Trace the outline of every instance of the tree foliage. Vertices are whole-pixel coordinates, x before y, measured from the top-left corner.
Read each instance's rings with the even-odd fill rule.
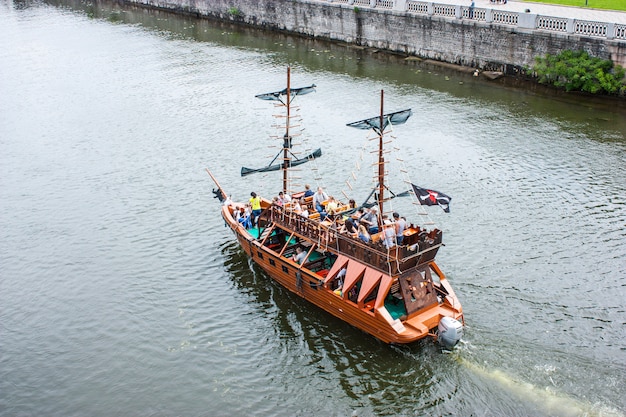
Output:
[[[621,66],[614,66],[612,61],[590,56],[587,52],[566,50],[557,55],[548,54],[544,57],[535,57],[536,64],[533,70],[541,83],[549,84],[570,91],[581,91],[596,94],[626,95],[626,84],[624,80],[625,71]]]

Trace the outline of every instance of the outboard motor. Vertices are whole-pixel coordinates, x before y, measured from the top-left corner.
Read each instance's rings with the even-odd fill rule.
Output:
[[[438,341],[443,347],[447,349],[451,349],[461,340],[463,333],[463,327],[462,323],[455,319],[450,317],[443,317],[440,321],[438,327]]]

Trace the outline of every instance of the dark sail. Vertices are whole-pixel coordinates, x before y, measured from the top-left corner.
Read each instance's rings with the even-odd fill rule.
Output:
[[[383,117],[383,126],[382,130],[384,130],[389,124],[393,125],[397,125],[405,123],[412,114],[411,109],[407,109],[401,111],[385,114]],[[381,116],[376,116],[371,118],[355,122],[349,123],[348,122],[347,126],[353,127],[364,130],[373,129],[378,132],[381,132],[380,125]]]
[[[282,101],[281,96],[287,96],[287,89],[283,89],[283,90],[275,92],[260,94],[254,97],[264,100],[277,101]],[[298,88],[290,88],[290,94],[292,97],[300,95],[304,95],[315,91],[316,85],[312,84],[311,86]]]
[[[289,134],[289,111],[291,99],[296,96],[308,94],[315,91],[316,85],[313,84],[309,86],[298,88],[286,88],[280,91],[273,92],[256,95],[255,97],[263,100],[272,101],[278,101],[287,107],[287,119],[286,132],[284,136],[283,153],[283,162],[276,164],[273,163],[278,159],[280,153],[265,167],[255,169],[244,167],[241,168],[241,176],[245,176],[254,173],[276,171],[303,164],[321,156],[321,149],[316,150],[304,158],[290,157],[291,141],[291,137]],[[289,91],[289,96],[285,102],[282,98],[287,96]],[[289,70],[288,73],[288,80],[287,84],[289,87]],[[286,182],[286,173],[283,181]],[[286,189],[286,184],[282,187]]]
[[[279,164],[269,165],[265,167],[257,169],[248,168],[244,167],[241,168],[241,176],[245,176],[254,173],[260,172],[264,172],[277,171],[283,168],[283,164],[281,163]],[[290,160],[288,167],[298,166],[316,158],[319,158],[322,154],[321,148],[319,148],[310,154],[303,158]]]

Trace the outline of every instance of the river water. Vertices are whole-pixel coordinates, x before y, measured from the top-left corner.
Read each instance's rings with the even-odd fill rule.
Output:
[[[104,3],[0,2],[0,416],[196,415],[201,416],[624,416],[626,407],[626,112],[613,105],[594,104],[584,98],[531,93],[368,51]],[[283,89],[288,64],[294,86],[317,84],[317,92],[300,98],[305,143],[322,147],[324,154],[310,173],[302,169],[302,180],[339,194],[364,139],[363,132],[345,127],[346,123],[377,115],[381,88],[389,111],[412,107],[414,116],[393,131],[414,182],[452,195],[451,214],[432,207],[428,212],[443,230],[446,244],[437,257],[464,306],[467,328],[462,345],[446,354],[429,339],[407,346],[387,346],[334,318],[277,286],[245,257],[219,218],[207,166],[234,198],[244,199],[253,189],[268,197],[278,191],[281,181],[276,173],[241,179],[240,166],[264,166],[272,156],[272,106],[253,95]],[[410,208],[397,204],[409,218]]]

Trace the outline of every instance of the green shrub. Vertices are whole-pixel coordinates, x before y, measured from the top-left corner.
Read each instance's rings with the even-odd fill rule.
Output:
[[[231,16],[235,16],[236,17],[241,15],[241,11],[236,7],[232,7],[230,8],[229,8],[228,12]]]
[[[556,55],[548,54],[544,57],[535,57],[536,64],[533,70],[537,76],[540,83],[552,85],[570,91],[582,91],[597,94],[626,95],[626,85],[624,81],[625,70],[619,66],[615,66],[611,60],[605,60],[595,57],[591,57],[586,51],[572,51],[568,50]]]

